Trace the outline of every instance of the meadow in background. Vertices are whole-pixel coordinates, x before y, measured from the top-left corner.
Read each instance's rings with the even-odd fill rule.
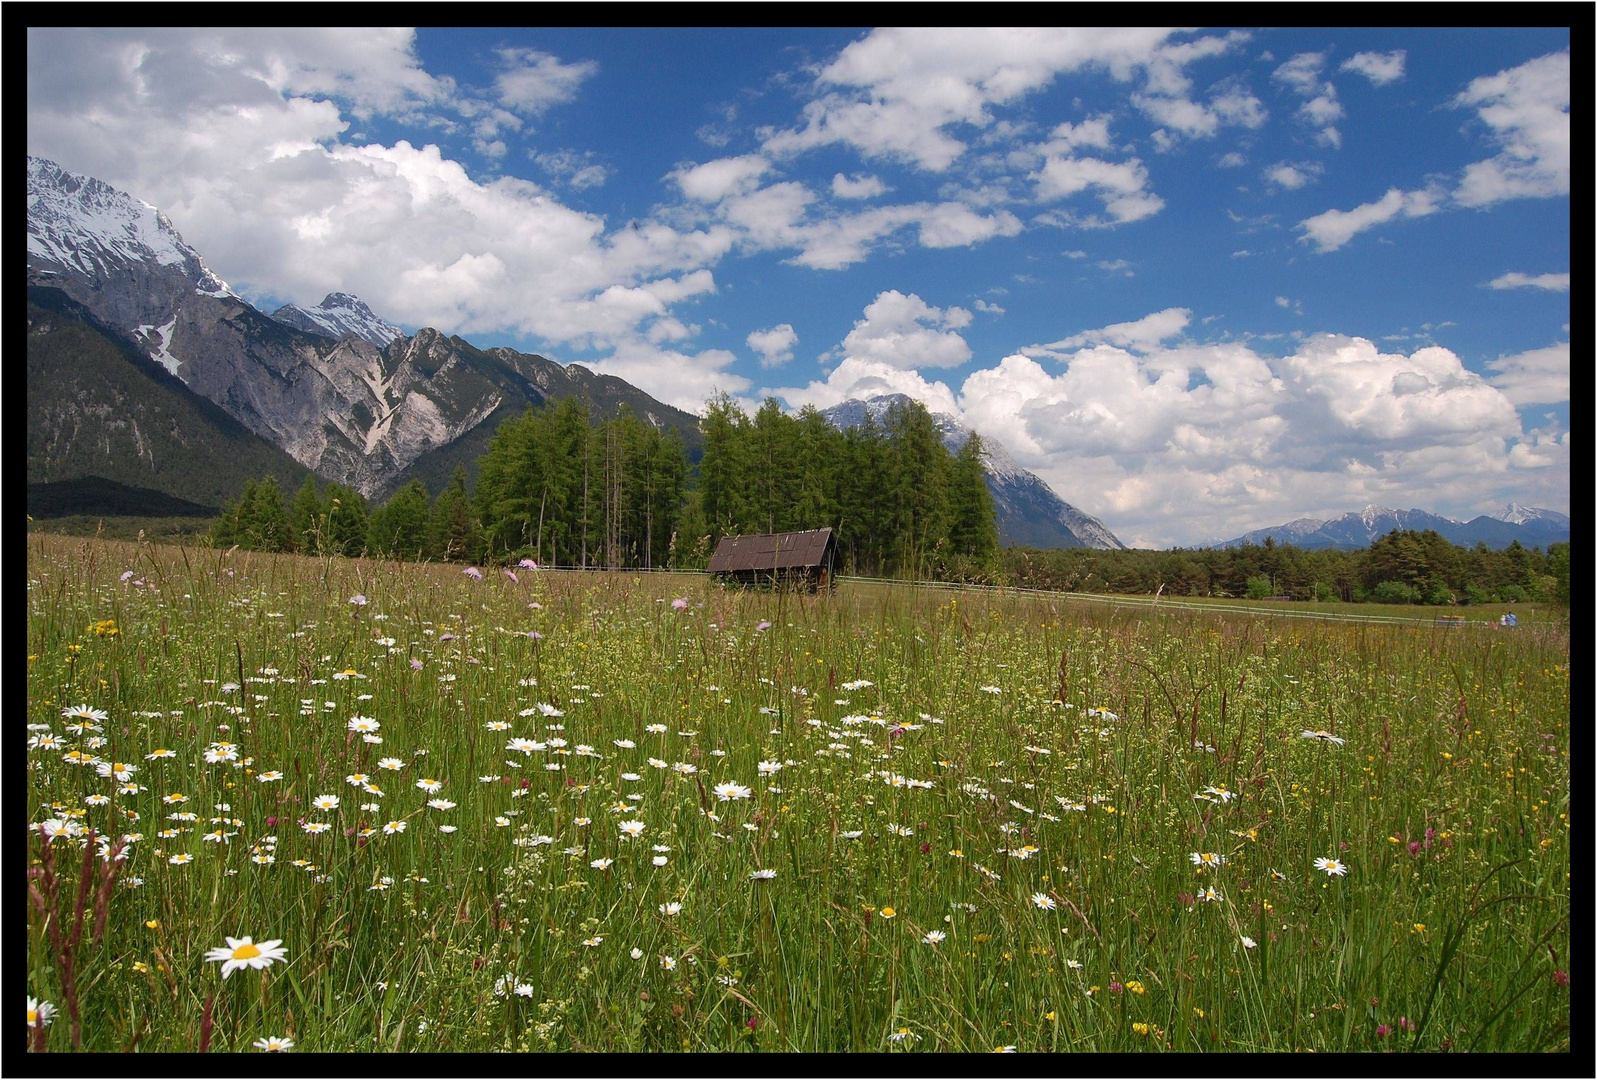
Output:
[[[29,1045],[37,1050],[827,1050],[1567,1050],[1569,1038],[1568,630],[1552,621],[1505,633],[1096,606],[1059,597],[846,584],[833,596],[726,591],[702,576],[385,563],[29,536]]]

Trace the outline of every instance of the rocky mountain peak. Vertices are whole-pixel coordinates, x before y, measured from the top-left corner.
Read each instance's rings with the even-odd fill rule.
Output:
[[[94,178],[73,173],[46,158],[28,157],[28,253],[30,277],[35,283],[56,286],[83,302],[88,294],[97,294],[95,305],[117,325],[154,327],[164,324],[185,298],[196,294],[218,298],[236,298],[225,282],[211,271],[197,251],[185,242],[168,217],[153,206]]]
[[[341,292],[330,292],[316,307],[307,309],[291,304],[282,306],[270,315],[273,319],[301,330],[339,340],[352,335],[382,348],[402,335],[402,331],[383,320],[355,295]]]

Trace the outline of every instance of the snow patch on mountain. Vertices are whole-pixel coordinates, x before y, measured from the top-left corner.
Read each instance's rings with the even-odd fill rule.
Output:
[[[175,317],[162,326],[141,325],[135,328],[134,335],[135,340],[145,345],[151,358],[162,364],[174,377],[179,376],[179,368],[182,362],[168,351],[176,321]]]

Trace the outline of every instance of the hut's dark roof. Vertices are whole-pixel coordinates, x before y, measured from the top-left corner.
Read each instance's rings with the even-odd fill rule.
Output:
[[[825,528],[817,530],[722,538],[709,564],[709,572],[768,571],[819,567],[825,563],[827,552],[832,543],[832,529]]]

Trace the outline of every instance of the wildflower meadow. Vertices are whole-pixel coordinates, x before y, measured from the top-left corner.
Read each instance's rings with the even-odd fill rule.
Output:
[[[35,535],[28,537],[29,1048],[34,1051],[1026,1051],[1562,1050],[1570,1043],[1569,653],[1567,628],[1547,620],[1515,631],[1283,619],[1261,614],[1108,605],[1055,595],[845,582],[834,594],[728,590],[703,575],[559,572],[231,552]]]

